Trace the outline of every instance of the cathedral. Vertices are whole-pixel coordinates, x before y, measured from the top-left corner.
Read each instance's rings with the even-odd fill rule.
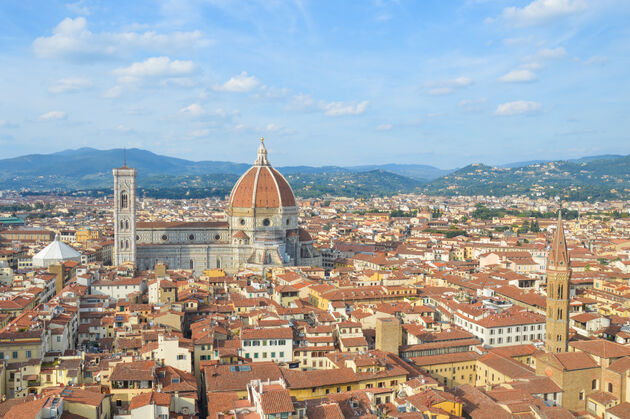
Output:
[[[157,262],[163,262],[171,269],[190,269],[199,275],[204,269],[221,268],[231,273],[245,268],[261,274],[267,267],[286,266],[321,266],[321,256],[314,247],[311,235],[298,225],[298,209],[293,191],[284,177],[270,165],[262,137],[257,157],[253,166],[242,175],[231,191],[227,211],[227,222],[136,222],[136,170],[125,166],[113,170],[114,182],[114,200],[115,264],[132,263],[140,270],[153,269]]]

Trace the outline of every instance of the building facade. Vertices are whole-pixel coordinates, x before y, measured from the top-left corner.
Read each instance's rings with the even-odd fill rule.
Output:
[[[236,183],[230,195],[226,222],[135,222],[135,169],[124,168],[114,169],[115,195],[115,260],[117,265],[132,261],[140,270],[153,269],[156,263],[163,262],[171,269],[189,269],[198,274],[207,269],[220,268],[231,272],[246,268],[259,273],[273,266],[321,265],[321,256],[314,248],[310,234],[298,226],[298,209],[292,189],[284,177],[269,164],[267,151],[261,138],[257,159],[254,164]]]

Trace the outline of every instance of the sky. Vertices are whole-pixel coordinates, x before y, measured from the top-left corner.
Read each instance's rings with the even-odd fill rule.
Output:
[[[0,159],[34,153],[48,153],[87,146],[96,148],[137,147],[161,154],[194,160],[254,162],[260,136],[264,136],[272,165],[345,165],[411,163],[453,168],[476,162],[495,164],[543,159],[566,159],[597,154],[630,154],[630,1],[624,0],[372,0],[336,1],[218,0],[110,1],[8,0],[0,3]]]

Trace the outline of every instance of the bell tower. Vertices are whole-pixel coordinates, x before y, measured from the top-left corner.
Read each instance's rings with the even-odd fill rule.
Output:
[[[136,169],[128,168],[125,160],[125,164],[120,168],[113,169],[114,183],[114,234],[115,238],[114,249],[114,264],[117,266],[127,262],[132,262],[135,267],[136,261],[136,177],[137,173]]]
[[[561,211],[559,211],[556,231],[555,231],[548,260],[547,271],[547,296],[546,303],[547,307],[546,320],[546,332],[545,347],[548,353],[566,352],[568,348],[569,312],[570,279],[571,275],[570,262],[563,227],[561,215]]]

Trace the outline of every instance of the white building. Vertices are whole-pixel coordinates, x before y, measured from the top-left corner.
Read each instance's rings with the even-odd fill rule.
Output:
[[[244,329],[241,333],[241,338],[242,346],[241,350],[242,356],[250,359],[254,362],[264,362],[273,361],[277,363],[287,363],[292,361],[293,355],[293,332],[291,328],[284,327],[278,328]]]
[[[134,293],[142,293],[146,288],[146,282],[141,278],[122,278],[111,281],[98,281],[91,284],[91,293],[97,295],[106,295],[114,299],[119,300],[126,299],[129,294]]]
[[[514,307],[510,309],[498,314],[483,311],[478,315],[456,311],[453,317],[453,323],[463,329],[469,332],[482,341],[485,347],[497,347],[524,344],[530,344],[537,341],[542,342],[545,336],[545,317],[539,314],[528,311],[524,309]]]
[[[192,356],[190,350],[184,347],[180,347],[179,342],[179,338],[174,336],[170,337],[160,334],[158,337],[158,347],[151,352],[152,359],[157,361],[164,366],[170,366],[183,371],[190,372],[192,371]]]

